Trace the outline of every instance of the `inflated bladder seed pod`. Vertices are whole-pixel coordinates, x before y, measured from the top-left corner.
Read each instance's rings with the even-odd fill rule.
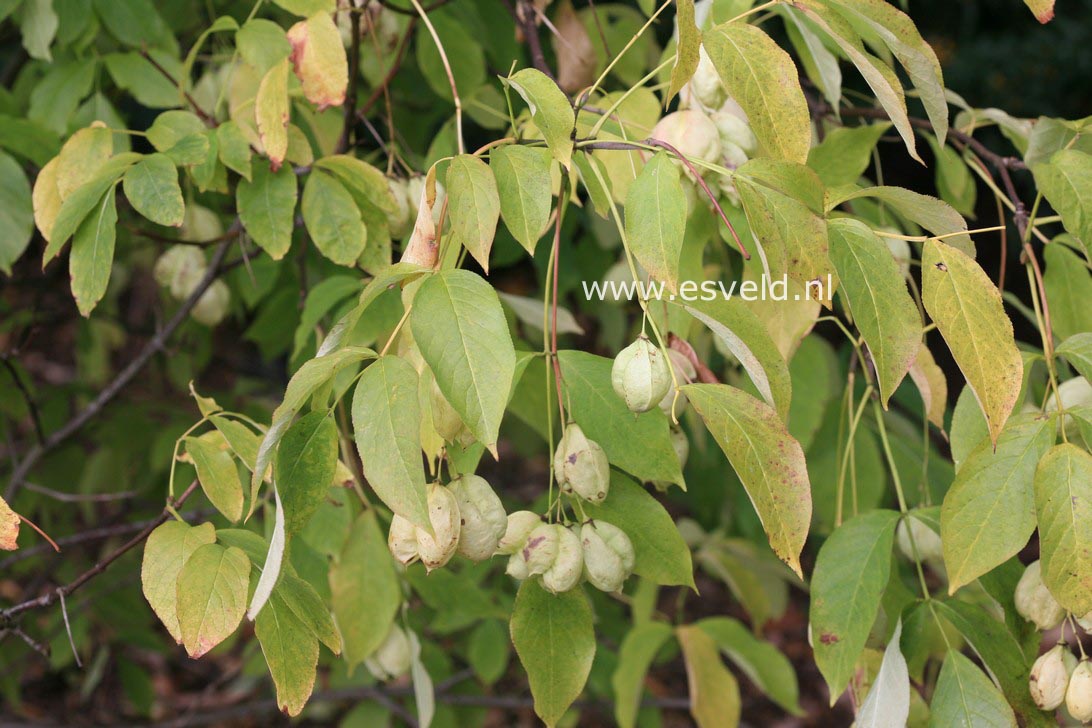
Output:
[[[497,554],[510,555],[516,553],[526,542],[531,532],[543,522],[539,515],[531,511],[521,510],[509,514],[506,519],[506,529],[497,546]]]
[[[457,552],[475,561],[482,561],[491,557],[496,551],[500,541],[506,531],[508,523],[507,515],[499,498],[485,479],[473,474],[461,476],[448,485],[458,504],[461,521]]]
[[[441,567],[448,562],[457,549],[460,535],[460,513],[457,500],[450,490],[442,485],[433,483],[428,486],[427,499],[430,522],[435,533],[431,534],[420,528],[416,529],[418,552],[428,571]]]
[[[153,276],[159,285],[168,289],[172,297],[178,300],[185,300],[198,284],[206,272],[207,264],[204,254],[199,247],[190,245],[174,245],[167,249],[157,260],[153,268]]]
[[[408,182],[404,179],[393,178],[388,180],[388,185],[395,204],[394,210],[388,214],[388,226],[391,237],[398,240],[404,238],[411,230],[412,219],[411,214],[411,203],[408,198]]]
[[[707,114],[699,109],[688,109],[665,115],[653,128],[651,137],[668,143],[688,159],[715,161],[721,157],[720,131]],[[687,175],[691,174],[686,170]]]
[[[554,561],[558,552],[560,534],[554,524],[541,523],[530,532],[523,543],[510,559],[508,564],[507,573],[517,579],[524,579],[543,573]]]
[[[1039,657],[1032,666],[1029,681],[1029,691],[1036,705],[1043,710],[1055,710],[1065,701],[1070,675],[1076,667],[1077,660],[1065,645],[1059,644]]]
[[[388,543],[389,549],[394,558],[406,566],[416,560],[419,556],[417,541],[417,528],[408,520],[396,514],[392,519],[388,537]]]
[[[710,114],[710,118],[718,130],[722,146],[722,155],[724,155],[725,149],[730,145],[743,153],[745,159],[755,155],[758,148],[757,140],[748,122],[735,113],[733,109],[718,110]]]
[[[1081,660],[1071,674],[1065,700],[1067,709],[1072,716],[1083,723],[1092,722],[1092,664],[1086,658]]]
[[[642,334],[635,341],[620,352],[614,361],[612,369],[612,384],[615,391],[623,400],[631,411],[638,413],[646,412],[661,402],[671,387],[672,379],[666,358],[661,350]]]
[[[615,592],[620,590],[625,580],[633,571],[635,560],[634,549],[628,536],[619,528],[601,520],[595,520],[584,524],[581,529],[584,563],[584,577],[595,587],[605,592]]]
[[[1092,612],[1090,612],[1081,617],[1077,618],[1077,621],[1081,628],[1087,633],[1092,633]]]
[[[921,560],[932,560],[942,558],[942,547],[939,535],[927,525],[918,519],[908,516],[900,521],[897,528],[897,540],[900,551],[911,560],[915,560],[914,547],[917,546],[917,553]]]
[[[229,309],[231,296],[229,287],[223,280],[215,280],[199,298],[189,313],[192,318],[205,326],[214,327],[225,317]]]
[[[687,434],[681,427],[672,427],[670,431],[671,442],[681,468],[685,467],[688,458],[690,446]]]
[[[727,97],[723,84],[711,60],[703,47],[699,47],[699,62],[695,72],[679,97],[685,99],[687,106],[696,105],[709,109],[719,108]]]
[[[365,666],[377,679],[385,681],[401,676],[409,670],[412,658],[410,641],[404,631],[397,624],[392,624],[391,628],[384,640],[371,656],[365,658]]]
[[[583,572],[583,550],[580,537],[575,534],[571,528],[558,524],[551,526],[556,530],[558,538],[557,552],[554,559],[542,574],[542,584],[548,590],[554,593],[561,593],[571,590],[579,581]]]
[[[1027,566],[1017,585],[1014,595],[1014,601],[1017,611],[1026,619],[1034,623],[1040,631],[1044,631],[1057,627],[1065,617],[1065,611],[1056,601],[1043,582],[1041,576],[1041,565],[1038,560]]]
[[[459,415],[444,396],[433,377],[430,392],[430,401],[433,425],[437,433],[447,442],[457,442],[465,438],[469,431]]]
[[[605,453],[596,442],[587,438],[578,424],[570,422],[566,427],[555,451],[553,463],[555,476],[562,491],[570,494],[574,493],[591,502],[601,502],[608,494],[610,477],[609,463]]]

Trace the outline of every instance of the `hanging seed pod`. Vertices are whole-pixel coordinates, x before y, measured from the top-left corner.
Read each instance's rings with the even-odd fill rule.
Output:
[[[433,425],[437,433],[447,442],[462,442],[470,432],[459,415],[444,396],[433,377],[430,392],[430,401]]]
[[[1057,645],[1037,659],[1032,667],[1029,679],[1029,691],[1034,701],[1039,708],[1052,711],[1059,707],[1065,699],[1070,676],[1076,666],[1076,658],[1070,653],[1065,645]]]
[[[393,557],[404,565],[414,562],[419,556],[417,541],[417,528],[408,520],[396,514],[392,519],[388,537],[388,547]]]
[[[595,587],[605,592],[617,592],[634,569],[635,555],[631,541],[622,530],[611,524],[599,520],[586,523],[581,528],[584,562],[584,577]]]
[[[441,567],[447,563],[455,552],[459,543],[460,527],[460,515],[458,503],[450,490],[439,484],[430,484],[428,488],[427,500],[430,520],[434,534],[430,534],[419,528],[415,529],[419,554],[428,571]]]
[[[505,555],[515,554],[526,542],[530,534],[535,528],[543,523],[539,515],[530,511],[523,510],[514,512],[508,515],[506,521],[506,529],[498,544],[497,553]]]
[[[926,524],[915,518],[909,517],[901,520],[897,528],[897,540],[900,551],[909,559],[915,560],[914,548],[916,544],[918,555],[922,561],[942,558],[942,547],[939,535]]]
[[[653,128],[651,137],[668,143],[689,159],[696,159],[714,162],[720,158],[720,133],[713,121],[700,109],[688,109],[665,115]]]
[[[371,656],[365,658],[365,666],[379,680],[386,681],[401,676],[409,670],[412,658],[409,640],[404,631],[396,624],[392,624],[391,628],[384,640]]]
[[[621,351],[615,359],[612,369],[612,384],[615,391],[623,400],[631,411],[638,413],[646,412],[661,402],[670,389],[672,382],[671,375],[664,353],[645,336],[641,335],[630,345]]]
[[[507,573],[517,579],[523,579],[536,575],[541,574],[552,565],[557,556],[560,536],[556,524],[541,524],[532,530],[521,547],[512,556],[509,562]]]
[[[198,322],[212,328],[221,322],[228,312],[231,298],[230,289],[224,281],[215,279],[200,297],[190,312],[191,317]]]
[[[168,289],[172,297],[178,300],[185,300],[198,284],[206,272],[207,262],[201,249],[191,245],[174,245],[167,249],[157,260],[153,268],[153,276],[160,286]]]
[[[699,62],[694,74],[681,95],[686,97],[687,106],[696,104],[708,109],[715,109],[720,107],[727,97],[726,91],[714,65],[703,47],[699,47]]]
[[[568,527],[555,523],[553,527],[557,532],[558,541],[556,556],[550,564],[542,573],[542,584],[548,590],[554,593],[566,592],[576,586],[579,581],[583,571],[583,550],[580,538]]]
[[[449,484],[449,489],[457,501],[461,520],[457,552],[472,560],[481,561],[492,557],[507,529],[508,519],[501,501],[485,479],[473,474],[461,476]]]
[[[1086,659],[1081,660],[1071,674],[1065,700],[1067,709],[1072,716],[1083,723],[1092,722],[1092,664]]]
[[[1058,604],[1041,579],[1041,565],[1038,560],[1027,566],[1017,585],[1014,596],[1014,600],[1017,611],[1026,619],[1034,623],[1041,632],[1058,626],[1064,618],[1065,610]]]
[[[568,493],[574,493],[591,502],[601,502],[608,494],[610,477],[609,464],[605,453],[599,445],[585,436],[580,426],[575,423],[569,423],[566,427],[561,439],[555,451],[553,463],[555,476],[562,491]]]

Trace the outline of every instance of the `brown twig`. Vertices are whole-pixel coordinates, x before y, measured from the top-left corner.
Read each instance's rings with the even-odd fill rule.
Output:
[[[68,584],[34,599],[29,600],[0,611],[0,623],[9,626],[14,618],[25,612],[40,608],[45,608],[70,595],[96,576],[102,573],[115,561],[142,542],[160,525],[172,517],[171,509],[181,507],[199,485],[195,479],[176,501],[169,500],[159,517],[150,522],[138,533],[129,540],[117,548],[106,557]]]
[[[359,71],[360,42],[361,36],[360,13],[355,11],[357,7],[355,0],[350,0],[350,6],[349,10],[351,42],[349,54],[348,78],[349,78],[347,94],[344,110],[344,119],[342,132],[336,148],[340,154],[350,147],[350,137],[356,119],[357,91],[357,83]]]
[[[151,55],[146,47],[141,47],[140,55],[144,58],[173,85],[177,86],[180,90],[183,97],[193,110],[208,127],[214,128],[219,125],[214,116],[204,110],[178,80]]]
[[[399,71],[415,27],[417,20],[416,16],[409,20],[406,30],[396,51],[396,55],[386,75],[363,103],[356,113],[358,117],[363,118],[384,94],[387,88]]]
[[[46,440],[38,408],[27,387],[14,364],[10,360],[9,355],[0,355],[0,362],[7,368],[29,411],[39,445],[43,444]]]
[[[201,297],[219,274],[230,240],[224,239],[213,255],[205,275],[167,323],[143,348],[115,378],[83,409],[60,428],[48,436],[45,441],[29,450],[12,472],[5,494],[5,499],[10,503],[28,474],[42,457],[72,436],[97,415],[129,384],[181,325]]]

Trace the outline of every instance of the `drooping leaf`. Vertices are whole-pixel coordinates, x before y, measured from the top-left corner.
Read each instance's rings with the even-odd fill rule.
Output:
[[[1024,548],[1035,529],[1035,495],[1034,482],[1036,466],[1053,444],[1056,436],[1055,417],[1027,416],[1012,418],[1001,433],[995,449],[988,439],[983,440],[964,462],[944,499],[941,511],[941,537],[951,593],[1002,563]]]
[[[210,543],[197,547],[185,562],[177,578],[177,612],[182,642],[191,657],[199,658],[229,636],[241,622],[246,605],[251,564],[245,553],[239,548]]]
[[[629,536],[635,550],[635,566],[634,573],[657,584],[689,586],[694,589],[693,570],[690,551],[670,516],[660,503],[638,484],[620,473],[612,473],[609,496],[600,503],[588,503],[583,506],[590,517],[600,518],[621,529]]]
[[[244,494],[236,465],[229,452],[221,449],[207,439],[200,437],[187,437],[184,441],[187,453],[193,460],[201,486],[210,502],[230,521],[238,521],[242,514]]]
[[[1062,356],[1084,377],[1092,382],[1092,332],[1082,332],[1066,338],[1056,350],[1056,353]]]
[[[219,125],[216,130],[217,144],[217,149],[220,161],[229,169],[236,172],[249,182],[252,178],[252,172],[251,161],[252,151],[246,139],[237,123],[231,120],[227,120]]]
[[[856,724],[861,728],[904,728],[909,718],[911,689],[907,663],[900,650],[900,641],[902,633],[901,619],[897,624],[884,653],[880,668],[857,715]]]
[[[205,523],[198,526],[191,526],[185,522],[172,519],[158,527],[151,533],[145,545],[141,573],[141,582],[144,595],[154,611],[176,642],[182,643],[182,636],[177,609],[178,601],[177,585],[180,572],[191,555],[201,546],[214,543],[216,539],[216,533],[212,523]]]
[[[113,261],[117,216],[114,189],[109,189],[104,195],[101,202],[78,227],[74,236],[69,262],[72,291],[78,307],[83,316],[87,317],[106,293]]]
[[[290,426],[281,439],[274,464],[274,479],[281,497],[287,534],[294,534],[303,528],[325,498],[336,469],[338,454],[338,440],[336,427],[330,414],[323,410],[316,410],[304,416]]]
[[[363,251],[367,240],[367,231],[353,197],[340,182],[331,175],[315,169],[309,176],[304,187],[301,206],[304,223],[317,249],[325,256],[338,265],[353,266]]]
[[[842,75],[837,56],[825,45],[813,26],[808,24],[800,14],[788,10],[786,6],[775,6],[786,19],[785,28],[790,41],[796,50],[800,63],[809,79],[821,90],[824,98],[833,108],[837,108],[840,103],[842,92]]]
[[[17,541],[19,533],[19,528],[21,520],[20,516],[14,512],[3,498],[0,498],[0,549],[11,551],[18,549]]]
[[[1082,241],[1086,247],[1092,244],[1092,177],[1092,155],[1080,150],[1067,148],[1053,154],[1048,161],[1031,165],[1035,180],[1041,192],[1061,217],[1067,230]]]
[[[1017,728],[1016,719],[1012,709],[992,681],[968,658],[956,650],[949,650],[939,675],[930,708],[930,728]]]
[[[1043,255],[1046,265],[1043,281],[1049,306],[1052,331],[1060,339],[1065,340],[1074,335],[1092,331],[1092,306],[1087,305],[1092,299],[1092,275],[1081,257],[1060,242],[1056,241],[1045,247]]]
[[[184,203],[178,181],[177,169],[171,159],[165,154],[159,153],[147,156],[127,170],[123,179],[123,189],[130,203],[136,211],[151,221],[161,225],[178,227],[182,224],[184,216]]]
[[[568,99],[554,81],[536,69],[526,68],[504,79],[504,83],[516,91],[528,105],[534,123],[538,127],[554,157],[563,167],[568,168],[573,149],[572,137],[575,126],[575,115]]]
[[[455,242],[463,244],[487,274],[489,269],[489,256],[500,214],[500,202],[497,185],[490,167],[478,157],[463,153],[452,160],[447,170],[446,185],[449,200],[448,213],[451,220],[451,233]]]
[[[701,33],[696,25],[695,10],[695,3],[691,0],[681,0],[677,2],[676,17],[676,22],[678,33],[678,40],[676,50],[676,59],[671,72],[670,84],[664,102],[669,102],[683,87],[695,73],[700,60]]]
[[[266,608],[256,617],[255,632],[276,688],[278,708],[289,716],[299,715],[311,694],[314,686],[319,650],[319,641],[279,593],[274,592]]]
[[[1092,455],[1073,444],[1065,443],[1054,447],[1039,462],[1035,475],[1035,502],[1040,534],[1040,553],[1043,581],[1058,602],[1069,612],[1082,615],[1092,611]]]
[[[533,254],[537,243],[549,221],[552,199],[550,175],[551,156],[548,150],[519,145],[507,145],[490,151],[489,165],[494,174],[500,205],[500,214],[507,228],[516,239],[529,253]]]
[[[931,423],[943,430],[948,398],[948,391],[946,378],[944,372],[937,364],[926,344],[921,342],[913,363],[909,371],[910,376],[921,396],[925,405],[926,416]]]
[[[114,186],[120,177],[141,157],[137,153],[116,155],[100,168],[99,172],[65,199],[57,212],[49,232],[49,242],[43,254],[43,266],[57,256],[69,238],[73,236],[79,226],[102,199],[103,195]]]
[[[698,625],[684,625],[676,628],[675,632],[681,648],[686,669],[690,700],[690,712],[699,728],[712,728],[719,726],[734,728],[740,724],[741,702],[738,682],[722,663],[715,640]]]
[[[352,401],[352,417],[356,443],[366,479],[380,499],[394,512],[426,530],[431,529],[428,511],[420,439],[421,416],[418,398],[418,373],[407,360],[393,356],[383,356],[367,368],[358,381]]]
[[[790,56],[759,28],[745,23],[734,22],[717,25],[703,35],[703,45],[729,95],[737,101],[746,113],[759,144],[761,155],[805,164],[811,144],[810,120],[806,100],[800,87],[796,67]]]
[[[291,573],[285,573],[278,583],[275,592],[275,598],[282,602],[298,619],[312,635],[329,648],[335,655],[340,655],[342,648],[341,637],[329,610],[316,590],[305,580]]]
[[[1000,294],[986,274],[971,258],[940,241],[930,240],[924,244],[922,255],[922,303],[937,326],[976,397],[988,423],[991,440],[996,442],[1015,404],[1022,386],[1023,363],[1015,344],[1011,321],[1004,312]]]
[[[278,170],[283,162],[287,153],[289,112],[288,84],[289,62],[287,58],[271,67],[261,80],[255,100],[256,123],[262,145],[274,171]]]
[[[926,137],[934,153],[934,163],[936,168],[935,181],[940,197],[947,202],[962,215],[974,218],[977,198],[977,183],[964,159],[954,149],[939,142],[931,134]]]
[[[395,212],[397,206],[388,181],[382,171],[364,161],[349,155],[339,154],[324,157],[315,162],[315,167],[331,172],[353,195],[356,199],[387,213]]]
[[[670,291],[677,291],[680,259],[687,214],[687,202],[680,178],[679,169],[666,152],[658,152],[647,162],[630,188],[626,199],[625,226],[627,243],[633,255],[653,278],[664,281]]]
[[[1024,0],[1025,3],[1035,16],[1040,23],[1045,24],[1051,21],[1054,17],[1054,10],[1055,0]]]
[[[340,106],[344,103],[348,82],[348,62],[341,36],[330,12],[321,11],[294,25],[287,31],[287,39],[292,47],[291,58],[296,76],[300,79],[305,97],[321,111],[329,106]]]
[[[695,623],[714,640],[722,653],[774,702],[793,715],[803,715],[798,701],[798,688],[796,675],[790,661],[770,643],[757,637],[742,623],[729,617],[709,617]]]
[[[922,335],[920,315],[897,263],[885,243],[862,222],[849,218],[830,220],[827,225],[830,245],[829,255],[852,313],[854,325],[861,331],[876,369],[882,403],[884,407],[909,370],[919,350]]]
[[[374,511],[368,509],[358,517],[329,573],[329,581],[333,611],[343,639],[345,659],[350,669],[364,660],[382,643],[392,624],[401,601],[401,591],[384,535],[380,529]]]
[[[837,527],[820,549],[812,579],[810,618],[816,662],[830,690],[831,705],[835,702],[847,686],[876,617],[890,574],[892,544],[899,513],[887,510],[875,510],[856,516]]]
[[[934,235],[943,236],[945,244],[955,248],[973,258],[975,254],[975,247],[967,232],[967,223],[958,212],[942,200],[899,187],[887,186],[860,189],[842,188],[849,190],[842,194],[832,195],[827,202],[828,210],[848,201],[864,197],[877,199],[914,223],[923,227]]]
[[[465,270],[447,270],[431,276],[422,283],[414,299],[410,320],[414,338],[435,376],[439,388],[473,434],[496,457],[498,431],[511,388],[515,365],[515,352],[501,306],[494,289],[477,275]]]
[[[287,253],[291,243],[297,194],[297,180],[291,169],[284,168],[274,172],[266,164],[258,164],[253,167],[251,180],[241,180],[236,191],[237,203],[240,219],[247,232],[256,243],[275,260],[279,260]]]
[[[809,150],[807,165],[816,171],[825,186],[832,187],[855,184],[871,163],[873,151],[878,141],[890,127],[889,123],[884,122],[853,127],[839,127],[829,131],[821,143]]]
[[[470,635],[467,651],[467,660],[477,677],[486,685],[494,685],[507,671],[510,658],[510,640],[504,625],[499,619],[488,619],[480,622]]]
[[[657,653],[673,633],[670,626],[661,622],[650,621],[642,624],[637,624],[626,634],[619,649],[617,665],[611,677],[611,685],[614,691],[615,701],[614,716],[620,728],[631,728],[635,725],[648,669]]]
[[[684,392],[729,460],[743,484],[762,523],[773,551],[798,574],[802,573],[799,558],[810,524],[812,508],[809,479],[802,449],[789,433],[773,409],[742,391],[726,385],[692,384],[682,387]]]
[[[583,690],[590,672],[596,648],[591,605],[580,587],[556,595],[549,592],[535,579],[528,579],[522,583],[516,597],[510,624],[512,642],[528,677],[536,714],[551,728],[555,726]]]

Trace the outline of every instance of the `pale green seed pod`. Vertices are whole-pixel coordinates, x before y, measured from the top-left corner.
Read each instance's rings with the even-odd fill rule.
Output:
[[[909,559],[914,560],[914,545],[916,545],[918,554],[922,560],[933,560],[942,558],[942,548],[940,536],[926,524],[914,517],[907,517],[900,521],[897,528],[897,540],[900,551]],[[914,538],[911,543],[911,534]]]
[[[183,222],[179,230],[179,238],[184,241],[195,242],[207,241],[220,236],[225,232],[219,216],[208,208],[190,201],[185,205]]]
[[[594,441],[587,438],[577,423],[568,423],[554,454],[553,466],[559,486],[563,492],[574,493],[591,502],[601,502],[606,496],[609,490],[610,473],[608,460],[602,448]]]
[[[404,631],[397,624],[392,624],[391,628],[384,640],[371,656],[365,658],[365,666],[379,680],[386,681],[401,676],[409,670],[412,658],[410,641]]]
[[[533,529],[522,546],[512,557],[512,561],[516,561],[520,564],[514,566],[510,563],[509,573],[517,578],[524,578],[544,573],[554,562],[558,553],[560,535],[555,524],[542,524]]]
[[[427,498],[430,523],[434,531],[431,535],[421,528],[415,529],[419,554],[428,571],[441,567],[447,563],[455,552],[459,542],[461,517],[457,500],[449,489],[439,484],[429,484],[427,492]]]
[[[585,523],[581,529],[584,563],[584,577],[595,587],[605,592],[615,592],[620,590],[625,580],[632,572],[635,561],[634,549],[628,536],[620,529],[601,520]]]
[[[690,160],[696,159],[715,162],[720,158],[721,150],[719,130],[710,118],[700,109],[688,109],[674,112],[664,117],[654,126],[651,137],[668,143]]]
[[[680,464],[680,469],[685,467],[688,457],[690,448],[687,433],[679,427],[672,427],[670,433],[672,445]]]
[[[558,544],[555,558],[546,570],[542,572],[542,584],[548,590],[554,593],[561,593],[571,590],[579,581],[583,572],[583,550],[580,538],[568,527],[558,524],[552,526],[557,532]]]
[[[188,245],[174,245],[167,249],[157,260],[153,269],[154,278],[160,286],[167,288],[172,297],[178,300],[185,300],[196,287],[206,272],[207,264],[204,254],[199,247]]]
[[[1052,711],[1058,708],[1065,699],[1070,676],[1076,666],[1076,658],[1070,653],[1065,645],[1057,645],[1037,659],[1032,667],[1029,679],[1029,691],[1036,705],[1041,709]]]
[[[1087,633],[1092,633],[1092,612],[1090,612],[1081,617],[1076,619],[1081,628]]]
[[[506,519],[506,529],[498,544],[497,553],[504,555],[510,555],[516,553],[526,542],[531,532],[537,527],[543,523],[539,515],[531,511],[521,510],[509,514]]]
[[[231,297],[230,290],[224,281],[215,279],[200,297],[190,312],[191,317],[198,322],[206,326],[213,327],[220,323],[229,311]]]
[[[1014,601],[1017,611],[1026,619],[1034,623],[1041,632],[1058,626],[1065,617],[1065,611],[1056,601],[1043,582],[1041,576],[1041,562],[1035,561],[1027,567],[1017,585],[1014,595]]]
[[[394,178],[387,181],[392,196],[395,202],[395,210],[388,214],[388,226],[391,237],[397,240],[403,239],[412,229],[411,204],[408,198],[408,180]]]
[[[666,357],[661,350],[646,337],[642,335],[618,354],[612,366],[612,385],[615,391],[623,400],[631,411],[638,413],[646,412],[661,402],[671,388],[672,380]]]
[[[408,520],[397,514],[393,516],[388,536],[388,547],[393,557],[404,565],[414,562],[419,556],[417,541],[417,528]]]
[[[1066,708],[1072,716],[1083,723],[1092,722],[1092,664],[1087,659],[1083,659],[1072,672],[1066,694]]]
[[[449,484],[449,488],[458,503],[461,522],[457,552],[474,561],[482,561],[491,557],[495,552],[506,531],[508,523],[507,515],[499,498],[485,479],[471,474],[461,476]]]
[[[468,429],[459,415],[444,396],[433,377],[430,392],[430,401],[433,425],[437,433],[447,442],[458,442],[465,438]]]
[[[727,97],[722,81],[704,47],[699,47],[699,63],[682,96],[686,96],[687,105],[698,105],[707,109],[715,109],[720,107]]]

